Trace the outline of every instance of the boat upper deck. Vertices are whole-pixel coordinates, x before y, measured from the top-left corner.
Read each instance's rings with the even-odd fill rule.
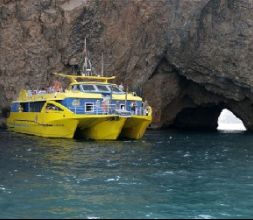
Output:
[[[106,96],[110,96],[112,100],[121,100],[138,101],[142,101],[142,98],[138,96],[134,93],[125,92],[121,87],[116,84],[109,83],[109,81],[115,79],[115,77],[86,76],[82,76],[59,74],[58,73],[54,75],[69,79],[71,82],[67,89],[63,89],[61,84],[59,81],[55,81],[53,86],[47,89],[37,90],[22,90],[19,95],[18,99],[13,103],[18,102],[22,103],[25,102],[48,101],[58,101],[63,100],[67,98],[80,99],[102,99]]]
[[[104,97],[104,93],[96,90],[94,88],[94,92],[88,91],[81,91],[75,88],[72,89],[74,90],[66,90],[63,92],[49,92],[45,90],[23,90],[21,91],[19,96],[16,102],[21,102],[19,103],[26,102],[47,101],[56,101],[63,100],[67,98],[82,99],[101,99]],[[126,93],[122,92],[124,93],[112,93],[112,99],[115,100],[125,100],[126,98]],[[136,101],[142,101],[142,98],[137,96],[132,93],[128,93],[127,96],[127,100]],[[111,92],[106,92],[107,94]]]

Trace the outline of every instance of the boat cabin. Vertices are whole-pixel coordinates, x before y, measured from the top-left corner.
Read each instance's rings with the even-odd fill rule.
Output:
[[[50,89],[46,91],[22,91],[19,100],[13,103],[11,107],[11,112],[34,112],[36,113],[44,111],[50,112],[64,111],[64,107],[76,114],[92,114],[90,115],[115,114],[128,116],[135,115],[146,115],[146,107],[141,98],[132,93],[124,92],[122,88],[118,85],[107,82],[115,77],[75,76],[72,75],[56,74],[69,79],[72,82],[66,91],[58,92]],[[89,82],[78,82],[78,79],[87,80]],[[50,101],[55,103],[49,104]]]
[[[110,84],[85,83],[79,83],[77,84],[72,84],[69,89],[69,90],[81,92],[88,93],[95,93],[108,94],[112,93],[117,94],[122,94],[126,93],[117,86],[118,85]]]

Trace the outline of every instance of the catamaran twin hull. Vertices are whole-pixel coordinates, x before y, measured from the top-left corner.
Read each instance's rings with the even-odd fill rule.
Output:
[[[10,116],[7,121],[7,125],[11,131],[45,137],[58,138],[73,138],[77,135],[87,139],[100,140],[115,140],[121,137],[132,139],[141,139],[152,120],[152,108],[140,97],[133,93],[125,92],[116,84],[109,83],[110,80],[115,79],[115,77],[83,76],[57,74],[57,76],[69,79],[72,83],[64,90],[59,88],[59,82],[55,81],[55,85],[47,90],[21,90],[18,99],[12,102]]]
[[[50,111],[52,112],[32,113],[11,113],[8,123],[9,130],[16,132],[50,138],[73,138],[77,135],[87,139],[98,140],[116,140],[120,137],[132,139],[141,139],[145,132],[151,122],[151,116],[141,116],[123,117],[116,115],[77,115],[69,113]]]

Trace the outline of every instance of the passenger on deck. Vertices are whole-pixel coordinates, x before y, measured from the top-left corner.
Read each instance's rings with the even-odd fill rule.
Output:
[[[45,88],[41,88],[43,89],[39,90],[37,94],[46,94],[46,92],[47,92]]]
[[[120,108],[120,102],[118,101],[116,101],[116,109],[119,110]]]
[[[136,108],[137,106],[135,101],[131,103],[131,110],[132,114],[136,114]]]
[[[122,91],[124,91],[124,87],[122,83],[119,85],[119,89]]]
[[[102,101],[102,105],[101,105],[103,112],[107,112],[107,104],[106,99],[103,99]]]
[[[53,88],[54,92],[62,92],[63,90],[61,82],[60,82],[57,80],[55,80],[53,84]]]
[[[48,104],[46,107],[47,112],[49,110],[59,111],[60,109],[58,107],[51,104]]]
[[[19,109],[18,107],[19,112],[23,112],[24,110],[22,106],[23,105],[19,105]]]
[[[147,100],[146,99],[144,103],[143,101],[143,114],[147,116],[148,116],[149,112],[149,105]]]
[[[49,93],[53,93],[54,91],[54,90],[53,86],[50,86],[47,91]]]
[[[110,102],[110,98],[108,97],[103,97],[102,103],[101,107],[102,107],[103,112],[108,113],[110,109],[110,105],[109,107]]]

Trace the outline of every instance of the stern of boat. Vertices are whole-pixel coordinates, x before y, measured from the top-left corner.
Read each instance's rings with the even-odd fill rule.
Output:
[[[125,124],[120,135],[120,137],[124,138],[137,140],[141,139],[144,135],[147,129],[151,123],[152,121],[152,109],[150,106],[148,109],[147,115],[140,116],[136,115],[134,115],[130,117],[127,119]]]
[[[90,118],[86,117],[82,119],[79,119],[78,127],[77,131],[77,135],[80,137],[93,140],[117,140],[124,126],[127,119],[117,116],[100,116],[102,117],[96,116],[92,117],[92,115]]]

